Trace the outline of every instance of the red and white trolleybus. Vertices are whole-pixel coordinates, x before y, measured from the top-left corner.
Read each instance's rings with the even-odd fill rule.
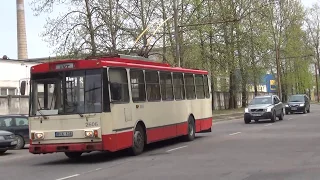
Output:
[[[63,152],[70,158],[78,158],[82,153],[94,151],[108,151],[112,152],[124,149],[129,149],[135,155],[142,153],[145,145],[150,143],[172,138],[182,136],[188,141],[193,141],[196,132],[211,132],[212,118],[210,87],[210,82],[207,71],[172,67],[168,64],[155,62],[139,57],[120,55],[115,55],[85,60],[68,60],[45,63],[33,66],[31,70],[29,123],[30,133],[30,144],[29,151],[34,154],[42,154],[58,152]]]

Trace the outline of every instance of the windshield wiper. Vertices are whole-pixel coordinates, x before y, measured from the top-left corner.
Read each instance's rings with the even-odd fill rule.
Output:
[[[38,110],[39,114],[45,119],[47,119],[47,115],[46,117],[44,114],[42,114],[41,110]]]

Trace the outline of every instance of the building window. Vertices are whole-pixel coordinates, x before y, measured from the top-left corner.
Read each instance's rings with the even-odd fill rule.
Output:
[[[16,88],[8,88],[8,95],[16,95]]]
[[[7,88],[1,88],[1,95],[4,96],[8,95],[7,90]]]
[[[16,95],[16,88],[12,88],[8,87],[10,88],[0,88],[1,89],[0,94],[0,95],[4,96],[11,95]]]

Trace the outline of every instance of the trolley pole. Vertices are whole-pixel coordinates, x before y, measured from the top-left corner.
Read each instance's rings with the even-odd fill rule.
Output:
[[[174,34],[175,38],[176,48],[175,55],[176,53],[176,59],[178,63],[178,67],[182,66],[181,65],[180,63],[181,63],[180,53],[179,40],[179,34],[178,19],[178,15],[177,0],[173,0],[174,17]]]

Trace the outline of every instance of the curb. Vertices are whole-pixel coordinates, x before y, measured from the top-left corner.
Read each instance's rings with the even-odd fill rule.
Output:
[[[241,116],[237,115],[239,116],[227,116],[224,118],[216,117],[216,119],[213,115],[213,122],[226,121],[234,120],[238,120],[243,118],[243,112]]]

